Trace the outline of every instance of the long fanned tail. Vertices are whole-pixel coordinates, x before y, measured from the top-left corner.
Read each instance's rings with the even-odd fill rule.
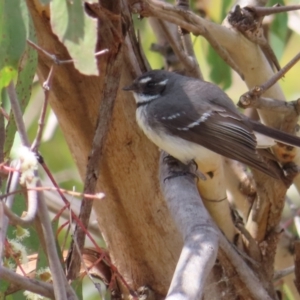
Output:
[[[258,122],[252,121],[250,121],[253,131],[255,131],[259,133],[267,136],[270,137],[279,142],[293,146],[300,147],[300,138],[294,135],[286,133],[281,131],[264,125]]]

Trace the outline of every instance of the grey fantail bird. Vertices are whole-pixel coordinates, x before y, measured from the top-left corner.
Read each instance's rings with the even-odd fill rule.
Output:
[[[218,154],[239,161],[257,169],[273,177],[278,178],[277,174],[272,170],[257,151],[257,141],[254,133],[256,132],[280,142],[294,146],[300,147],[300,138],[266,126],[250,119],[240,113],[231,99],[219,87],[214,84],[197,79],[161,70],[155,70],[144,73],[131,84],[123,89],[127,91],[132,91],[137,105],[136,114],[137,123],[152,142],[172,156],[186,164],[195,161],[201,172],[206,173],[217,168]]]

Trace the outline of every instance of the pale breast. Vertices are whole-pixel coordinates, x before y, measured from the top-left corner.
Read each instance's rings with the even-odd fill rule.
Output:
[[[200,145],[169,134],[165,132],[162,128],[156,127],[154,131],[147,120],[146,115],[146,107],[141,105],[136,111],[136,116],[137,122],[139,126],[143,131],[148,138],[161,149],[182,162],[186,164],[194,160],[197,162],[199,170],[205,173],[215,169],[219,166],[220,162],[220,157],[219,155]]]

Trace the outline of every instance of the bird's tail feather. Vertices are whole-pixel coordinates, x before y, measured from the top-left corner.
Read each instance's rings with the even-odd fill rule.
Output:
[[[251,123],[253,131],[255,131],[259,133],[267,136],[270,137],[279,142],[293,146],[300,147],[300,138],[294,135],[286,133],[281,131],[264,125],[260,123],[255,121],[251,121]]]

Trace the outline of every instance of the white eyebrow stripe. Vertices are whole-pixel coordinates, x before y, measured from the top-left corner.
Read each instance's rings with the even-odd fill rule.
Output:
[[[146,77],[142,79],[141,78],[140,83],[142,83],[143,84],[148,82],[152,80],[152,78],[150,77]]]
[[[158,83],[160,85],[166,85],[166,84],[168,81],[168,79],[166,79]]]

